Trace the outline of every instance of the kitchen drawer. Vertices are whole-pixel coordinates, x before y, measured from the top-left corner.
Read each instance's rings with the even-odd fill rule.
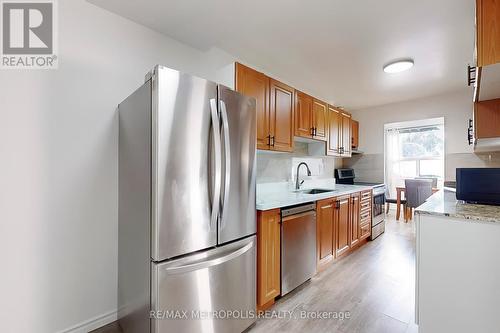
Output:
[[[365,192],[361,192],[361,201],[368,200],[370,199],[372,195],[371,196],[371,191],[363,191]]]
[[[361,209],[359,211],[362,216],[363,214],[364,213],[371,212],[372,210],[372,205],[369,205],[365,206],[361,206]]]
[[[369,220],[371,219],[371,211],[364,211],[366,212],[361,212],[360,215],[360,221]]]
[[[371,232],[371,226],[369,222],[368,224],[360,226],[360,238],[363,239],[369,236]]]

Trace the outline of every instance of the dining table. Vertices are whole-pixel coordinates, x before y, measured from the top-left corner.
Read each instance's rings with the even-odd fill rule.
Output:
[[[396,206],[396,220],[400,220],[401,206],[402,195],[403,195],[405,191],[405,187],[403,186],[397,186],[396,188],[397,198],[396,196],[397,201]],[[432,188],[432,193],[439,191],[439,188]]]

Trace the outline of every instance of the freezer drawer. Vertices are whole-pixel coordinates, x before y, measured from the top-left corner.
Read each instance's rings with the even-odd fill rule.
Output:
[[[154,316],[151,322],[152,332],[156,333],[177,332],[222,332],[242,332],[256,320],[248,316],[256,309],[256,237],[252,236],[243,240],[214,249],[176,260],[158,264],[152,263],[152,309]],[[220,319],[228,315],[241,317]],[[219,319],[214,316],[215,311]],[[249,318],[240,318],[245,316]]]

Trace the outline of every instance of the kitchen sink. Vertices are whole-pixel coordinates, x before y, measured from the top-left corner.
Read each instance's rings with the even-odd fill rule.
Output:
[[[305,194],[318,194],[322,193],[333,192],[337,190],[331,189],[309,189],[311,190],[306,190],[298,191]]]

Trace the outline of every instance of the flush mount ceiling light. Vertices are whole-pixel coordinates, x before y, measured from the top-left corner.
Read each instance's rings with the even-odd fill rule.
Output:
[[[399,73],[408,70],[413,67],[414,63],[413,59],[399,59],[401,60],[396,60],[384,65],[383,70],[387,73]]]

